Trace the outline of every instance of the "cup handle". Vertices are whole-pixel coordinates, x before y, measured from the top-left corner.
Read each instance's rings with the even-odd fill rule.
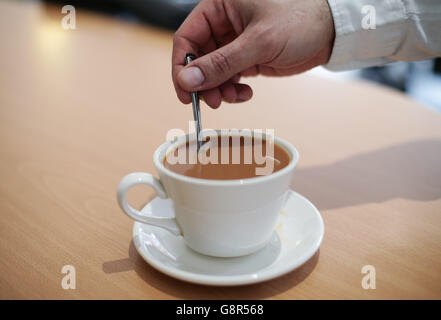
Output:
[[[119,205],[121,208],[128,216],[137,221],[151,225],[161,227],[170,231],[176,235],[181,235],[181,231],[177,223],[175,218],[170,218],[147,216],[143,215],[137,210],[130,206],[127,202],[126,195],[130,188],[139,184],[143,184],[151,186],[159,197],[163,199],[168,198],[167,194],[160,181],[151,175],[151,174],[139,172],[131,173],[122,178],[118,186],[117,193],[117,197]]]

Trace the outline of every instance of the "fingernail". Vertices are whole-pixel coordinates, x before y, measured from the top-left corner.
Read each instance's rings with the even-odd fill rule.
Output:
[[[184,69],[179,73],[179,77],[181,84],[188,88],[194,88],[199,86],[203,83],[205,79],[204,76],[201,71],[198,67],[191,67],[189,68]]]

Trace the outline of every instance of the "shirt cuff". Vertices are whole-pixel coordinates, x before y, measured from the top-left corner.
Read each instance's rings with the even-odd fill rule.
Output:
[[[333,16],[335,31],[335,40],[331,56],[326,68],[333,71],[346,70],[361,68],[388,63],[394,61],[389,58],[398,50],[405,37],[407,18],[406,10],[402,0],[388,0],[376,1],[374,6],[372,0],[327,0]],[[363,20],[366,24],[369,12],[375,12],[375,21],[368,21],[371,27],[375,27],[375,29],[366,29],[362,27]]]

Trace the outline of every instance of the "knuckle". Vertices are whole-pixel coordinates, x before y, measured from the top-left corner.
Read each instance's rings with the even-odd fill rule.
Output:
[[[275,29],[271,27],[265,27],[267,28],[263,28],[258,32],[257,36],[261,44],[265,47],[270,46],[274,44],[277,37]]]
[[[214,11],[217,15],[221,15],[224,14],[224,1],[222,0],[212,0],[212,2],[211,4]]]
[[[232,64],[231,57],[228,56],[220,52],[216,51],[210,55],[210,63],[212,66],[214,71],[219,74],[224,74],[228,73],[231,69],[232,68]]]
[[[261,27],[253,34],[250,41],[254,46],[256,50],[260,52],[261,59],[266,60],[270,57],[274,55],[274,52],[278,52],[281,41],[280,42],[281,37],[280,37],[276,28],[270,27]]]
[[[176,31],[173,36],[173,44],[176,45],[178,44],[180,39],[181,39],[179,31]]]
[[[217,0],[201,0],[200,3],[203,3],[208,5],[212,5],[214,3],[220,2]]]

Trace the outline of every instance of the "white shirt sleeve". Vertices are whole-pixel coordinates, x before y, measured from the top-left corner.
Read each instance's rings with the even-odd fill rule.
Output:
[[[328,0],[334,21],[335,33],[335,40],[332,53],[329,62],[325,67],[335,71],[362,68],[397,61],[413,61],[430,59],[441,55],[441,0]]]

